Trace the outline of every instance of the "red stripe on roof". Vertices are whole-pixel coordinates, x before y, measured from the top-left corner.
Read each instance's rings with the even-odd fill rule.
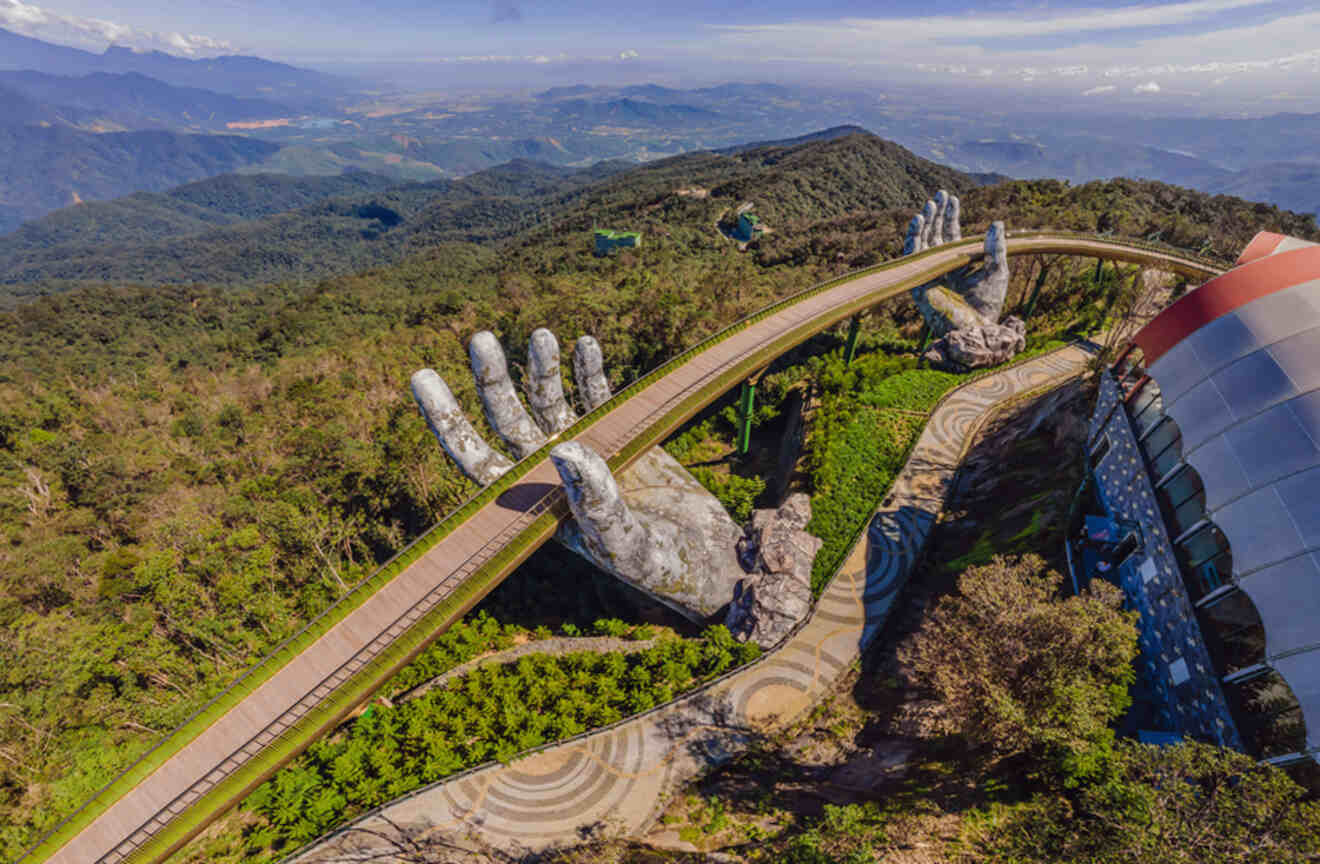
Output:
[[[1256,259],[1207,282],[1165,309],[1135,335],[1134,340],[1143,350],[1144,361],[1148,366],[1192,333],[1222,316],[1256,299],[1304,282],[1320,278],[1320,246],[1301,248]]]
[[[1237,265],[1243,265],[1267,256],[1271,255],[1286,238],[1285,235],[1263,231],[1257,233],[1240,255],[1236,262]]]

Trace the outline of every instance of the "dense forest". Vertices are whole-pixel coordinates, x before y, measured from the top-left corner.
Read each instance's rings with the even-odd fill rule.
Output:
[[[1311,218],[1151,183],[1120,181],[1076,187],[1045,181],[981,187],[877,139],[855,136],[789,148],[764,147],[734,156],[693,155],[586,182],[560,171],[543,181],[556,208],[514,232],[501,212],[526,213],[525,168],[484,177],[485,191],[419,208],[404,224],[417,238],[397,262],[353,275],[243,287],[232,284],[253,249],[225,242],[206,249],[223,279],[170,285],[88,284],[13,303],[0,317],[0,659],[0,847],[9,858],[229,681],[474,489],[450,465],[418,416],[406,386],[412,370],[432,365],[449,381],[462,405],[477,406],[463,345],[477,328],[495,329],[519,369],[531,329],[547,325],[565,342],[587,332],[600,338],[616,386],[750,311],[818,280],[893,255],[907,219],[937,185],[961,193],[966,234],[998,218],[1017,228],[1044,225],[1146,236],[1230,256],[1258,229],[1320,237]],[[910,399],[925,404],[945,383],[876,362],[896,384],[839,384],[865,410],[900,416]],[[1036,336],[1067,326],[1087,262],[1050,266]],[[720,211],[746,197],[775,232],[742,254],[713,228]],[[590,227],[605,223],[646,232],[644,247],[601,259],[590,254]],[[917,334],[911,309],[895,309],[888,324],[910,352]],[[1044,264],[1015,258],[1013,296],[1019,297]],[[822,441],[821,479],[833,463]],[[311,205],[337,209],[342,197]],[[710,195],[677,194],[697,186]]]

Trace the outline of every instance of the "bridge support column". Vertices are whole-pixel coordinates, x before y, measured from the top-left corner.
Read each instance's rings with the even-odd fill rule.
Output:
[[[861,316],[860,314],[853,317],[851,320],[845,346],[844,355],[844,361],[846,366],[851,365],[855,357],[857,343],[861,322]]]
[[[744,381],[742,385],[739,407],[738,435],[736,445],[738,455],[746,455],[750,448],[751,424],[757,379],[753,378]]]
[[[1041,268],[1023,311],[1022,318],[1024,323],[1030,320],[1040,293],[1042,290],[1049,272],[1049,266],[1044,258],[1041,259]]]

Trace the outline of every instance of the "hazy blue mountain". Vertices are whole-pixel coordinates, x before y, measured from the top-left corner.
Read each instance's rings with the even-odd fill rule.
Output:
[[[1251,200],[1270,201],[1278,206],[1301,213],[1315,213],[1320,219],[1320,162],[1279,162],[1259,165],[1233,174],[1212,185],[1206,190],[1218,194],[1226,194]]]
[[[1116,177],[1140,178],[1203,189],[1229,176],[1230,172],[1211,162],[1181,153],[1090,136],[1041,136],[1028,140],[969,140],[958,142],[943,151],[948,162],[966,170],[997,172],[1022,179],[1045,178],[1065,179],[1077,183]]]
[[[60,109],[75,109],[81,125],[88,122],[111,124],[127,129],[158,128],[183,129],[224,129],[229,122],[269,119],[290,115],[292,109],[266,100],[244,98],[199,88],[174,86],[138,73],[96,73],[80,76],[53,75],[29,70],[0,72],[0,86],[21,94],[32,101],[52,106],[50,113],[58,113]]]
[[[95,73],[138,73],[176,86],[199,88],[236,95],[270,98],[282,102],[292,102],[303,106],[324,104],[325,100],[345,92],[349,82],[325,74],[259,58],[235,55],[193,60],[174,56],[159,51],[137,52],[122,46],[110,46],[101,54],[49,43],[0,28],[0,69],[18,70],[27,69],[54,75],[77,76]]]

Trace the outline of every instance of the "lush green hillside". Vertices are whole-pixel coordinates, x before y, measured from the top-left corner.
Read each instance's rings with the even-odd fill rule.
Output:
[[[531,329],[548,325],[566,342],[585,332],[600,337],[616,385],[770,300],[895,249],[908,215],[939,184],[961,192],[969,233],[993,216],[1014,225],[1083,224],[1106,213],[1128,213],[1117,227],[1163,227],[1169,240],[1200,245],[1202,236],[1177,226],[1199,207],[1217,250],[1270,226],[1315,238],[1315,224],[1279,211],[1146,183],[1077,187],[1048,182],[976,189],[964,177],[874,139],[853,137],[731,156],[699,154],[651,164],[586,185],[556,169],[511,168],[475,179],[463,200],[387,190],[372,199],[404,217],[382,234],[411,231],[413,253],[388,267],[308,284],[85,286],[0,311],[0,666],[0,851],[6,859],[246,667],[473,489],[448,463],[420,419],[407,390],[408,376],[423,365],[440,370],[465,406],[477,406],[463,344],[474,330],[490,326],[504,339],[517,370]],[[720,211],[750,197],[775,231],[758,251],[742,255],[713,228]],[[589,254],[592,223],[646,231],[643,247],[603,259]],[[495,243],[488,240],[529,208],[535,227]],[[291,227],[290,239],[330,255],[337,247]],[[1050,289],[1068,297],[1077,280],[1054,269]],[[205,253],[232,266],[242,252],[213,244]],[[553,570],[579,587],[583,575],[560,562]],[[445,231],[486,241],[434,243]],[[357,198],[312,205],[335,214]],[[676,194],[695,185],[712,191],[710,198]]]
[[[108,201],[90,202],[62,209],[25,224],[10,234],[0,237],[0,261],[56,261],[89,255],[99,248],[156,242],[167,238],[200,233],[216,227],[298,209],[330,197],[371,194],[398,184],[393,180],[361,171],[326,177],[293,177],[285,175],[243,175],[227,174],[178,187],[162,193],[141,193]]]
[[[62,126],[0,126],[0,205],[14,215],[0,225],[0,232],[12,230],[22,221],[80,201],[113,198],[141,190],[157,191],[209,176],[230,172],[240,166],[259,161],[278,151],[278,145],[238,136],[220,135],[195,135],[158,131],[93,134]]]
[[[551,234],[590,229],[594,222],[643,227],[676,217],[679,223],[706,218],[712,226],[721,211],[746,199],[758,201],[759,213],[772,226],[791,219],[813,220],[876,207],[917,207],[931,188],[968,189],[977,180],[918,158],[899,146],[867,134],[788,147],[768,145],[730,155],[699,153],[662,160],[619,175],[626,163],[607,163],[582,172],[522,160],[457,181],[407,184],[365,195],[327,201],[264,219],[174,238],[139,240],[126,231],[123,244],[67,243],[40,232],[1,245],[0,281],[33,283],[44,279],[167,282],[249,283],[313,277],[388,264],[439,242],[486,242],[506,238],[534,224],[554,222]],[[709,199],[683,198],[675,191],[696,186],[710,191]]]

